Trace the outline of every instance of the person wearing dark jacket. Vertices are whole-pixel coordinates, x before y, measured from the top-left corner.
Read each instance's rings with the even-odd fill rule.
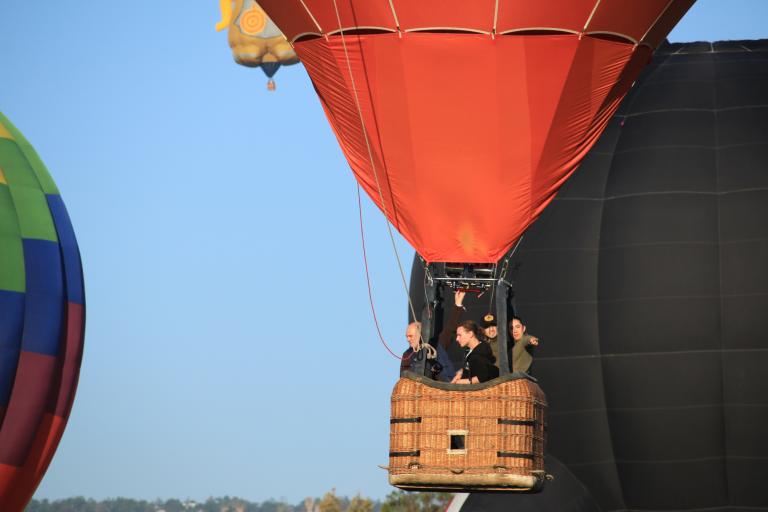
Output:
[[[499,376],[499,371],[495,364],[495,359],[489,344],[480,340],[480,329],[477,323],[471,320],[460,323],[456,331],[456,340],[461,347],[469,349],[465,357],[463,369],[456,373],[451,383],[460,384],[474,384],[487,381]]]
[[[453,368],[457,369],[463,366],[466,353],[465,349],[458,345],[455,340],[456,332],[461,316],[465,310],[463,303],[464,298],[466,295],[466,291],[459,290],[454,293],[454,304],[450,311],[445,312],[444,318],[443,327],[439,335],[439,343],[447,353],[452,363]]]
[[[414,322],[409,324],[406,330],[406,338],[409,344],[409,348],[402,355],[400,367],[400,371],[410,371],[415,372],[417,364],[426,352],[428,358],[426,362],[427,376],[435,380],[449,382],[454,374],[454,366],[446,351],[438,344],[437,348],[433,350],[431,346],[424,349],[420,349],[422,341],[421,336],[421,322]]]

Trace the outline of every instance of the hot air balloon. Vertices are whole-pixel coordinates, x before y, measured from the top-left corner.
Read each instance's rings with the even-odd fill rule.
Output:
[[[604,512],[619,510],[762,510],[768,508],[768,446],[764,440],[768,421],[768,315],[768,40],[663,45],[581,166],[548,209],[528,231],[510,265],[516,266],[515,308],[547,342],[538,348],[534,373],[545,385],[549,402],[548,448],[583,485]],[[490,507],[486,498],[472,495],[461,510],[518,510],[517,502],[507,495]],[[415,262],[412,288],[420,290],[420,262]],[[534,510],[563,509],[551,503]],[[561,497],[565,505],[580,491]]]
[[[545,207],[594,142],[656,47],[694,0],[650,0],[628,4],[619,0],[565,0],[538,2],[486,0],[470,2],[427,0],[416,2],[380,0],[262,0],[261,5],[290,40],[306,68],[356,178],[397,229],[428,262],[497,262]],[[499,200],[490,201],[488,190]]]
[[[546,402],[540,389],[525,376],[510,377],[507,350],[508,283],[502,258],[549,203],[588,152],[658,44],[692,4],[694,0],[651,0],[630,3],[619,0],[560,0],[536,3],[519,0],[481,0],[470,2],[438,0],[262,0],[262,7],[289,38],[310,76],[331,126],[358,182],[394,226],[424,259],[426,274],[422,337],[431,340],[439,287],[495,288],[501,378],[475,388],[444,388],[420,378],[405,377],[394,388],[389,482],[404,488],[538,489],[541,483]],[[519,403],[506,402],[504,397],[523,392]],[[440,404],[463,404],[451,414]]]
[[[260,67],[269,80],[267,86],[270,91],[275,90],[275,83],[273,77],[280,67],[297,63],[299,60],[290,44],[285,37],[254,0],[220,0],[222,19],[216,26],[217,31],[228,28],[228,40],[236,62],[247,67]]]
[[[0,445],[0,510],[18,512],[24,509],[48,467],[64,430],[74,398],[82,355],[85,313],[83,278],[78,248],[67,212],[55,184],[34,149],[4,115],[0,113]]]

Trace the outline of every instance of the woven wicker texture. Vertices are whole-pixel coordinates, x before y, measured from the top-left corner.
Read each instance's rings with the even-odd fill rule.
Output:
[[[399,380],[393,391],[392,397],[389,470],[391,483],[396,484],[411,482],[423,484],[430,481],[443,486],[448,482],[459,486],[463,483],[474,486],[525,486],[525,479],[513,478],[516,475],[529,477],[532,471],[543,471],[544,465],[546,397],[537,384],[525,378],[503,379],[498,384],[482,385],[482,389],[470,389],[466,386],[434,386],[426,379],[415,379],[404,377]]]

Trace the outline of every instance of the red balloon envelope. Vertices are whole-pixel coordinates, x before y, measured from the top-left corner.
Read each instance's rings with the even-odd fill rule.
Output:
[[[259,0],[262,7],[288,37],[310,75],[329,120],[357,180],[394,225],[427,261],[496,262],[543,210],[590,149],[655,48],[695,0],[555,0],[535,2],[515,0]]]

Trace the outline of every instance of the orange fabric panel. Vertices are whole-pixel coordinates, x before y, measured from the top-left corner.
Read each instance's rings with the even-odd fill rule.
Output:
[[[589,19],[588,32],[609,32],[623,34],[638,40],[653,28],[647,39],[655,48],[696,0],[646,0],[631,2],[627,0],[550,0],[546,2],[532,2],[528,0],[498,0],[498,12],[496,0],[392,0],[392,6],[389,0],[306,0],[298,0],[261,0],[260,4],[276,24],[290,40],[302,33],[317,32],[327,33],[338,30],[337,8],[343,27],[366,26],[396,28],[392,7],[402,30],[436,27],[455,27],[491,32],[495,14],[497,33],[523,28],[538,27],[558,28],[581,32]]]
[[[303,0],[306,6],[318,22],[325,33],[339,30],[339,17],[343,28],[354,27],[382,27],[396,30],[396,26],[393,13],[388,0],[335,0],[335,5],[333,0]]]
[[[258,3],[267,14],[290,42],[300,34],[309,33],[318,33],[320,30],[311,17],[298,0],[259,0]]]
[[[470,1],[462,0],[393,0],[400,26],[404,30],[441,27],[452,27],[476,30],[490,33],[492,29],[495,9],[495,0],[474,0]]]
[[[22,512],[32,497],[52,458],[66,425],[65,419],[47,413],[38,427],[28,456],[23,466],[19,467],[7,464],[0,464],[0,501],[3,505],[3,512]]]
[[[402,35],[350,36],[344,37],[353,77],[349,76],[342,38],[319,39],[295,45],[311,77],[341,146],[358,181],[408,241],[429,261],[496,262],[534,219],[539,207],[552,199],[561,181],[574,170],[581,156],[592,144],[617,105],[611,98],[614,88],[633,52],[632,45],[570,35],[489,37],[480,35],[411,33]],[[363,125],[356,104],[360,103]]]
[[[676,0],[664,13],[645,37],[645,41],[655,49],[664,39],[695,2],[695,0]]]
[[[518,0],[499,0],[497,28],[498,33],[521,28],[544,27],[566,29],[581,32],[595,5],[596,0],[550,0],[546,2],[522,2]]]
[[[587,33],[604,31],[627,35],[637,41],[641,39],[673,0],[644,0],[632,3],[631,11],[627,6],[627,0],[601,0],[599,5],[586,31]]]

